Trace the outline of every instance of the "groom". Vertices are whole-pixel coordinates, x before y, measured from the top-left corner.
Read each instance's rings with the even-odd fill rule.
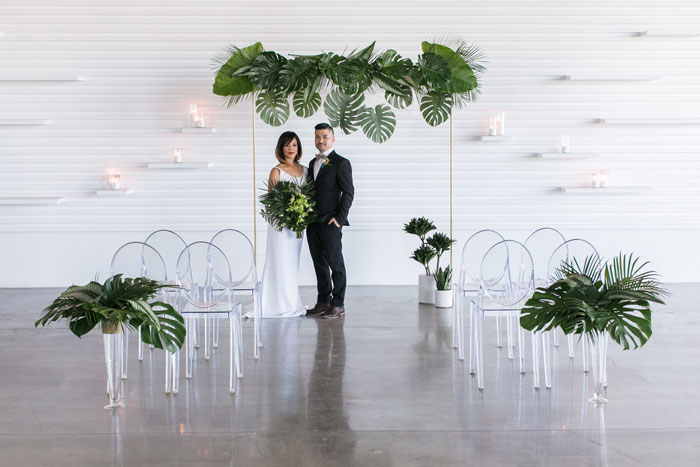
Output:
[[[306,234],[317,278],[318,296],[316,306],[307,311],[307,315],[318,315],[325,319],[331,319],[345,316],[344,299],[346,284],[346,274],[342,250],[342,227],[349,224],[347,218],[354,196],[351,163],[334,151],[334,129],[328,123],[321,123],[315,126],[315,145],[319,152],[309,166],[309,177],[315,182],[315,196],[317,221],[308,226]]]

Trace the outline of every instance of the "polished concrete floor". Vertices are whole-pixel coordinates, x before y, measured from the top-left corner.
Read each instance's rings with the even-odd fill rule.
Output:
[[[265,321],[265,345],[259,362],[252,358],[252,323],[245,322],[245,374],[236,396],[228,394],[227,336],[222,331],[222,345],[207,362],[199,351],[192,381],[182,379],[178,396],[163,393],[164,360],[160,351],[147,351],[143,362],[138,362],[132,346],[129,377],[124,385],[127,407],[116,412],[104,410],[106,381],[100,334],[96,331],[79,340],[60,325],[35,330],[33,322],[59,289],[0,289],[0,466],[184,466],[215,465],[248,466],[587,466],[700,466],[700,284],[671,285],[672,297],[654,316],[654,336],[642,350],[624,352],[610,344],[608,405],[596,407],[587,401],[592,384],[582,371],[580,357],[570,361],[564,347],[555,352],[555,378],[552,390],[534,390],[531,372],[521,376],[504,351],[496,348],[492,322],[486,321],[485,389],[482,393],[451,347],[450,311],[417,305],[412,287],[353,287],[348,290],[347,318],[331,321],[303,318]],[[311,289],[302,290],[309,304],[314,295]]]

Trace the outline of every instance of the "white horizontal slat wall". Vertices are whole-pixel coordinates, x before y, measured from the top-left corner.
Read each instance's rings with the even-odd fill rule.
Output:
[[[607,256],[631,249],[653,262],[668,281],[700,281],[695,242],[700,231],[700,124],[605,124],[603,118],[700,119],[700,35],[700,5],[696,1],[602,0],[587,1],[443,1],[432,4],[410,0],[338,2],[287,1],[145,0],[0,0],[0,190],[0,197],[66,197],[65,203],[50,205],[0,205],[0,286],[62,285],[89,279],[98,271],[104,278],[110,254],[123,242],[143,239],[152,229],[169,228],[182,232],[188,240],[206,239],[219,228],[236,227],[252,233],[252,126],[250,102],[228,109],[212,93],[212,57],[230,44],[244,46],[260,40],[267,49],[286,54],[349,50],[376,41],[378,50],[392,48],[415,59],[422,40],[454,32],[481,46],[489,59],[480,101],[454,113],[455,235],[461,244],[475,229],[494,228],[513,238],[524,239],[530,230],[546,225],[560,228],[566,235],[591,239]],[[406,258],[416,242],[400,231],[405,220],[422,214],[435,220],[442,231],[449,229],[449,126],[428,127],[415,105],[398,113],[397,131],[389,142],[377,146],[360,134],[338,135],[336,148],[352,160],[357,196],[345,234],[349,281],[355,284],[413,283],[419,270]],[[293,116],[283,128],[270,128],[257,119],[258,189],[275,161],[272,154],[278,133],[289,128],[301,134],[307,161],[314,152],[312,126],[324,118],[321,112],[307,121]],[[592,170],[609,168],[611,186],[650,186],[654,190],[643,194],[595,196],[564,194],[557,187],[589,185]],[[132,195],[114,198],[96,197],[107,166],[115,166]],[[185,161],[216,163],[211,169],[175,170],[147,169],[148,162],[169,162],[173,147],[182,147]],[[603,159],[555,160],[538,158],[536,154],[557,152],[561,134],[571,134],[572,152],[601,153]],[[198,103],[216,134],[182,134],[190,103]],[[488,117],[504,110],[510,142],[484,142],[478,137],[487,133]],[[689,37],[639,36],[645,30],[684,31]],[[45,125],[1,125],[3,120],[51,120]],[[309,258],[305,255],[302,268],[303,283],[313,282]],[[264,258],[265,224],[258,219],[259,249]]]

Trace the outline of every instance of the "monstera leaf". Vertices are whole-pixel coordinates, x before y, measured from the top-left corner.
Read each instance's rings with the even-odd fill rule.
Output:
[[[380,104],[373,108],[365,108],[362,117],[361,122],[363,133],[375,143],[382,143],[388,140],[394,132],[396,125],[396,116],[389,106]]]
[[[290,92],[296,92],[303,89],[311,87],[313,82],[320,77],[320,72],[315,61],[306,57],[300,56],[286,62],[282,67],[279,73],[279,86]]]
[[[422,42],[422,48],[425,55],[436,55],[442,58],[449,68],[450,73],[448,82],[442,84],[432,81],[435,90],[452,94],[461,94],[471,91],[477,87],[477,81],[473,72],[462,57],[450,48],[444,45],[426,42]]]
[[[271,90],[279,86],[279,77],[281,71],[288,60],[284,57],[274,52],[265,51],[251,63],[250,68],[246,74],[257,89]]]
[[[277,127],[286,122],[290,114],[288,99],[283,94],[272,91],[267,91],[259,94],[258,98],[256,100],[256,111],[260,116],[263,121],[269,125]]]
[[[447,120],[450,116],[452,104],[452,97],[447,94],[443,94],[435,92],[430,92],[421,99],[420,109],[425,121],[432,126],[438,126]]]
[[[231,97],[229,104],[233,104],[237,102],[236,96],[243,96],[255,90],[255,85],[246,74],[250,69],[251,64],[263,53],[263,45],[259,42],[250,46],[240,49],[234,47],[221,54],[214,60],[222,65],[217,73],[213,87],[214,94],[222,96]]]
[[[310,94],[306,99],[303,91],[299,91],[294,94],[293,101],[293,107],[297,116],[304,118],[310,117],[317,112],[321,104],[321,97],[319,93]]]
[[[404,109],[410,106],[412,102],[412,96],[410,93],[405,95],[395,94],[388,91],[385,94],[385,98],[389,104],[395,108],[400,109]]]
[[[324,113],[328,116],[330,124],[335,127],[340,127],[345,134],[350,134],[358,129],[364,107],[364,95],[360,94],[356,95],[348,95],[338,89],[334,89],[327,97],[324,104]]]

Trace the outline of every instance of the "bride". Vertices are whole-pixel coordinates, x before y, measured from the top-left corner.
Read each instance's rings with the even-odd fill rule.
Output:
[[[298,239],[295,232],[285,228],[281,231],[277,231],[273,226],[268,224],[265,263],[262,278],[262,318],[274,318],[295,317],[305,315],[306,311],[300,297],[298,284],[299,264],[303,238]],[[287,131],[280,135],[274,154],[280,163],[271,170],[269,177],[269,187],[273,186],[280,181],[294,181],[298,183],[305,182],[307,175],[307,168],[299,163],[302,156],[302,147],[299,137],[293,132]]]

